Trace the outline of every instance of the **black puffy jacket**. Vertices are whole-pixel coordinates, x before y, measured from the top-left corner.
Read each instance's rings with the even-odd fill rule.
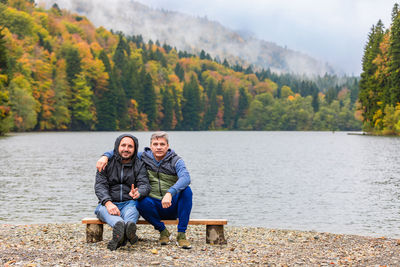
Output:
[[[102,172],[96,171],[95,192],[101,204],[104,205],[107,201],[120,202],[131,200],[133,199],[129,194],[133,183],[140,193],[140,199],[148,195],[151,189],[146,169],[144,164],[137,156],[138,146],[138,142],[137,138],[129,134],[123,134],[116,139],[114,147],[114,155],[110,158],[106,167]],[[123,164],[118,150],[120,142],[125,137],[129,137],[133,139],[135,144],[135,149],[134,154],[130,163]]]

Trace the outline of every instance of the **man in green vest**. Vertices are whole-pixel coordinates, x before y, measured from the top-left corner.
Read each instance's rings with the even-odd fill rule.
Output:
[[[145,147],[144,151],[138,153],[138,157],[144,162],[148,173],[151,189],[149,196],[144,198],[137,203],[137,208],[141,216],[154,226],[154,228],[160,232],[160,244],[165,245],[169,243],[170,234],[161,220],[166,219],[179,219],[177,239],[177,245],[182,248],[189,249],[191,246],[185,235],[190,216],[192,205],[192,192],[189,186],[190,182],[190,176],[184,162],[169,146],[168,134],[164,132],[155,132],[150,139],[150,147]],[[112,157],[112,151],[106,153],[98,161],[96,167],[100,170],[107,165],[108,157]]]

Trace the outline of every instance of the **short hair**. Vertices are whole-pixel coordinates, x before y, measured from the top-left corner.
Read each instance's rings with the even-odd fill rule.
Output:
[[[169,144],[169,140],[168,135],[166,132],[162,131],[159,131],[154,133],[151,135],[150,142],[150,146],[152,142],[155,139],[162,138],[166,138],[164,139],[168,142],[166,143]]]

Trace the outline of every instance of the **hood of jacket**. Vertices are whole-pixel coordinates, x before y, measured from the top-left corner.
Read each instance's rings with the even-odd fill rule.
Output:
[[[138,143],[138,139],[134,136],[130,134],[123,134],[116,138],[114,149],[114,155],[116,159],[120,162],[122,161],[122,159],[119,153],[119,147],[120,143],[123,138],[127,137],[131,138],[134,142],[135,151],[134,152],[132,157],[132,161],[134,162],[137,156],[139,144]]]

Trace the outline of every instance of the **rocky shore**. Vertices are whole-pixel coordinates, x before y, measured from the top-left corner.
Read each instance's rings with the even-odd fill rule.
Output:
[[[79,224],[54,224],[14,225],[0,224],[0,266],[175,266],[322,266],[400,266],[400,240],[387,238],[381,238],[302,231],[283,230],[248,227],[225,227],[225,235],[228,241],[228,245],[209,245],[205,243],[205,226],[189,226],[188,236],[193,248],[189,250],[184,250],[177,247],[174,240],[176,233],[176,226],[168,226],[169,230],[173,232],[173,239],[169,245],[161,246],[157,243],[158,235],[151,226],[143,225],[138,225],[139,242],[133,246],[128,245],[113,252],[107,250],[107,243],[111,236],[111,227],[104,226],[104,241],[92,244],[86,244],[85,225]]]

